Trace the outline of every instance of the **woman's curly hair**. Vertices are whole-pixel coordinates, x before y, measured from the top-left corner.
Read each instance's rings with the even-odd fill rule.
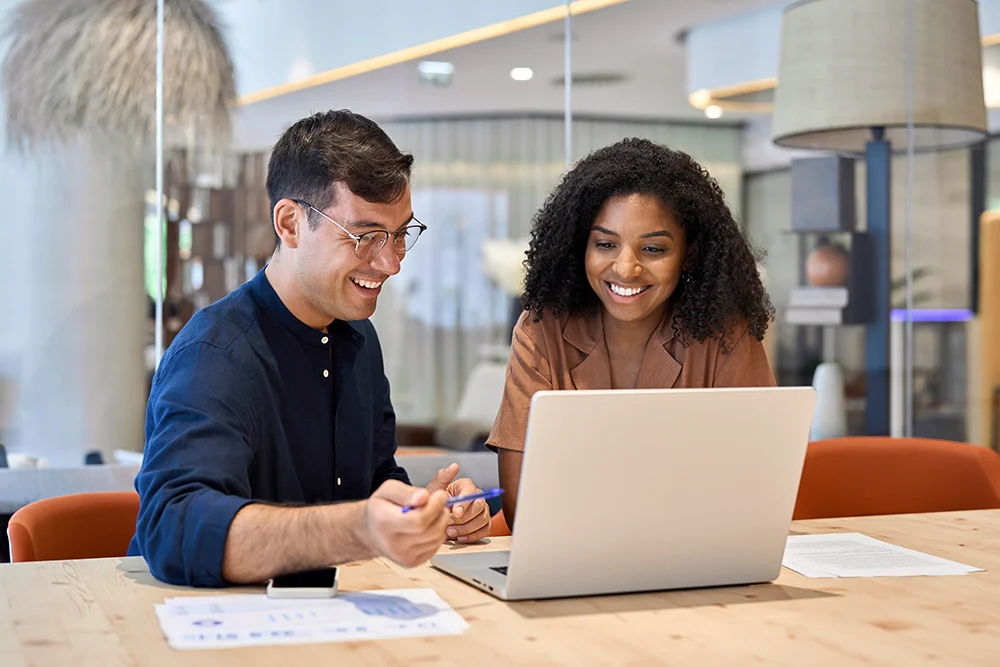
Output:
[[[534,220],[525,266],[527,271],[523,302],[539,321],[546,309],[556,316],[564,313],[575,315],[598,309],[600,301],[588,281],[585,270],[585,254],[591,228],[602,205],[613,196],[635,194],[653,195],[672,211],[684,229],[688,245],[687,274],[671,297],[674,304],[674,329],[683,345],[715,337],[728,352],[733,325],[745,322],[751,335],[761,340],[775,312],[759,275],[755,254],[726,203],[722,189],[706,170],[688,155],[643,139],[631,138],[593,152],[568,172],[546,201]]]

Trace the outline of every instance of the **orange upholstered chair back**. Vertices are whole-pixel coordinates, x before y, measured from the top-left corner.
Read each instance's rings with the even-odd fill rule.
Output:
[[[492,516],[491,523],[491,529],[490,536],[495,537],[510,536],[511,532],[506,522],[503,511],[502,509],[496,514]]]
[[[808,446],[794,514],[794,519],[802,519],[1000,508],[1000,455],[985,447],[964,443],[917,438],[849,437],[812,442]]]
[[[20,509],[10,519],[8,529],[12,562],[20,562],[125,556],[134,533],[139,506],[139,495],[134,492],[102,492],[76,494],[39,500]]]

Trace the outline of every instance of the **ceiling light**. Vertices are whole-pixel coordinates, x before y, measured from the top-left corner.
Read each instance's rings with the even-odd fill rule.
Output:
[[[709,105],[703,110],[707,118],[714,119],[718,119],[723,115],[723,111],[721,107],[717,105]]]
[[[517,81],[525,81],[530,80],[533,76],[533,71],[531,68],[523,67],[512,68],[510,72],[511,78]]]
[[[689,103],[697,108],[704,108],[710,104],[712,97],[711,92],[706,89],[700,89],[693,92],[689,95]]]
[[[454,66],[451,62],[437,61],[420,61],[417,66],[420,82],[439,87],[448,87],[451,83],[454,70]]]
[[[451,62],[437,61],[421,61],[418,65],[418,70],[423,74],[452,74],[454,71],[454,66]]]

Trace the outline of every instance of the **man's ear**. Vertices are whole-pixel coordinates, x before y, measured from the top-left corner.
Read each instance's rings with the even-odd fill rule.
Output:
[[[273,212],[273,221],[274,231],[280,239],[283,247],[293,248],[297,247],[302,227],[306,222],[306,213],[301,205],[290,199],[285,198],[278,201],[275,205]]]

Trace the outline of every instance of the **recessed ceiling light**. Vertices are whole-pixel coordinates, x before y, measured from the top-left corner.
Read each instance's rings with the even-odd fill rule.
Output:
[[[451,62],[437,61],[422,61],[418,63],[418,71],[423,74],[452,74],[454,71],[454,66]]]
[[[420,61],[417,66],[420,82],[439,87],[446,87],[451,84],[454,67],[453,63],[441,61]]]
[[[523,67],[512,68],[510,73],[511,78],[517,81],[529,81],[533,76],[533,71],[531,68]]]
[[[721,107],[717,105],[710,105],[705,108],[704,112],[706,116],[711,119],[718,119],[723,115],[723,111]]]

